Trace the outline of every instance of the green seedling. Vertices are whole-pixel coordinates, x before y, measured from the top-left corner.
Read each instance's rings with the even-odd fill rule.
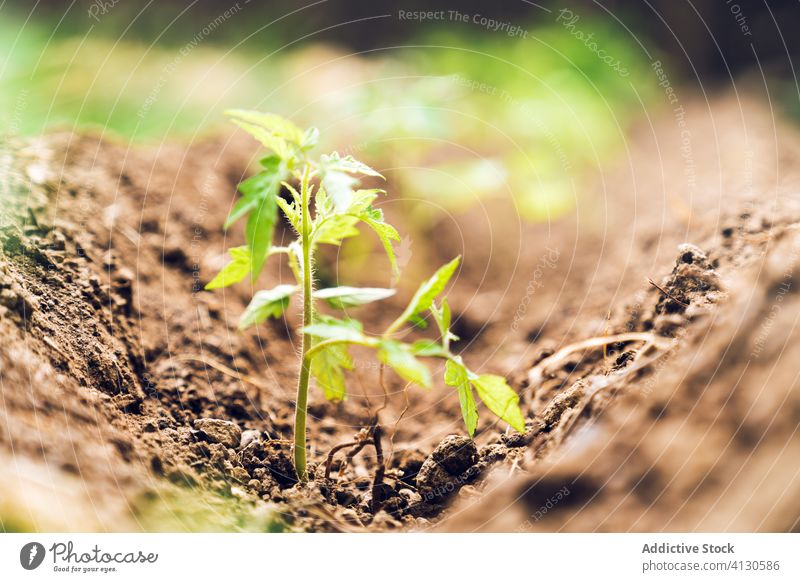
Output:
[[[256,292],[238,323],[242,330],[283,314],[293,295],[300,294],[303,302],[303,336],[295,412],[294,463],[299,480],[308,481],[306,455],[306,422],[309,381],[312,376],[328,400],[341,401],[346,397],[345,371],[354,369],[348,346],[357,345],[374,349],[380,363],[392,369],[404,380],[430,389],[432,382],[430,371],[420,358],[445,359],[444,383],[457,389],[468,433],[473,437],[478,420],[475,392],[491,412],[522,433],[525,428],[518,397],[501,376],[474,373],[449,347],[457,339],[450,330],[451,311],[445,298],[436,303],[459,266],[460,258],[452,260],[421,285],[402,314],[380,335],[366,335],[360,322],[352,317],[334,317],[317,311],[317,302],[324,301],[332,310],[346,310],[395,295],[395,289],[348,287],[314,289],[314,265],[316,252],[320,245],[341,245],[345,239],[359,235],[357,225],[362,224],[373,230],[382,244],[395,277],[400,276],[392,243],[401,240],[395,228],[385,221],[382,211],[372,205],[383,190],[360,188],[360,177],[384,178],[378,172],[350,156],[342,157],[335,153],[312,159],[309,154],[319,140],[316,128],[302,130],[289,121],[273,114],[238,110],[228,112],[234,122],[262,143],[271,153],[259,161],[262,170],[239,185],[240,196],[225,223],[225,229],[246,216],[246,245],[229,249],[231,260],[205,288],[216,289],[259,276],[268,257],[285,254],[296,284],[284,284]],[[409,325],[420,325],[429,313],[439,330],[439,341],[421,340],[409,343],[397,338]],[[296,239],[285,247],[271,244],[280,210],[296,233]],[[281,198],[282,187],[288,195]]]

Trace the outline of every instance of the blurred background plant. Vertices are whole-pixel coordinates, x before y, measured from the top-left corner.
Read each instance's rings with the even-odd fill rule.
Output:
[[[321,148],[355,154],[388,173],[407,204],[404,209],[413,228],[422,232],[440,211],[457,213],[500,199],[511,202],[522,219],[533,223],[553,220],[575,208],[594,169],[612,160],[622,149],[631,126],[654,110],[668,106],[650,65],[663,58],[673,84],[702,78],[704,83],[754,68],[742,46],[742,30],[709,1],[696,2],[695,8],[708,25],[708,36],[697,33],[698,16],[666,0],[654,3],[670,34],[653,27],[653,9],[613,1],[602,4],[580,0],[569,5],[569,19],[556,8],[515,1],[490,7],[473,0],[457,2],[460,19],[452,15],[453,6],[432,2],[391,0],[372,7],[332,1],[306,5],[298,1],[263,6],[253,2],[151,2],[144,4],[96,0],[71,3],[39,2],[33,7],[5,2],[0,10],[0,132],[33,135],[52,128],[94,129],[104,135],[146,144],[167,139],[198,139],[222,125],[222,111],[230,106],[276,111],[304,126],[317,124],[328,141]],[[765,66],[780,67],[769,59],[787,48],[762,34],[757,40]],[[778,88],[790,110],[798,110],[790,84]],[[400,16],[421,9],[440,15],[424,20]],[[765,16],[754,9],[747,24],[757,31]],[[772,18],[791,8],[791,2],[776,2]],[[496,30],[482,23],[483,15],[509,27]]]
[[[55,127],[93,128],[105,134],[143,142],[174,138],[194,138],[220,124],[222,110],[229,107],[258,107],[280,112],[304,124],[318,124],[330,141],[322,147],[347,151],[357,146],[360,155],[394,169],[405,198],[423,198],[455,212],[492,196],[512,196],[525,219],[549,220],[572,208],[582,172],[603,162],[622,144],[627,126],[653,94],[645,80],[648,65],[634,43],[591,15],[580,22],[610,54],[619,55],[631,75],[622,77],[551,17],[547,22],[518,25],[528,38],[509,36],[473,25],[443,21],[437,27],[390,18],[408,31],[406,42],[391,49],[355,51],[321,33],[287,47],[301,33],[266,15],[259,21],[255,5],[215,3],[216,9],[172,15],[176,7],[147,8],[164,13],[161,19],[140,20],[121,3],[104,9],[67,12],[67,25],[54,20],[66,15],[55,9],[30,15],[6,10],[0,23],[0,53],[3,63],[0,123],[10,133],[33,134]],[[262,31],[241,29],[242,24],[257,21],[267,28]],[[417,205],[417,220],[425,220],[426,205]]]

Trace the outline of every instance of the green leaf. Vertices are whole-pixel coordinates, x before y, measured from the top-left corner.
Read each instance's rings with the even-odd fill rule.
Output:
[[[270,156],[261,160],[261,165],[266,169],[257,173],[239,184],[238,189],[242,194],[242,198],[237,201],[226,220],[223,228],[226,230],[237,221],[258,207],[259,203],[268,192],[275,188],[274,175],[279,174],[281,170],[281,160],[276,156]]]
[[[471,382],[484,404],[497,416],[505,421],[521,434],[525,431],[525,422],[519,407],[519,397],[506,382],[505,378],[495,375],[486,374],[471,378]]]
[[[395,276],[399,276],[399,269],[392,244],[392,241],[400,241],[400,237],[395,228],[383,221],[383,212],[370,207],[359,215],[359,219],[369,226],[378,236],[383,246],[391,265],[392,271]]]
[[[311,373],[316,380],[318,385],[323,388],[326,399],[335,401],[339,401],[345,398],[346,391],[344,370],[353,370],[353,362],[347,350],[347,344],[335,344],[323,348],[312,357],[311,366]],[[322,341],[330,339],[348,341],[369,341],[362,333],[362,325],[356,320],[343,320],[323,315],[318,315],[313,324],[304,328],[303,332],[312,337],[312,347],[318,344]]]
[[[365,212],[377,213],[382,221],[382,212],[378,210],[374,210],[372,207],[373,202],[378,198],[379,194],[385,194],[385,191],[380,189],[361,189],[354,192],[350,207],[347,209],[347,213],[351,214],[360,215]]]
[[[300,193],[289,183],[284,181],[281,185],[287,189],[291,194],[296,208],[300,208],[302,205],[302,197]]]
[[[331,170],[376,177],[385,178],[381,174],[367,165],[355,159],[351,154],[341,158],[336,151],[331,154],[321,156],[321,164],[327,172]]]
[[[469,374],[466,368],[460,361],[448,360],[445,367],[445,384],[457,388],[462,414],[469,434],[472,438],[477,427],[478,417],[477,408],[469,381]]]
[[[428,328],[428,323],[425,318],[415,314],[409,318],[409,322],[415,327],[423,330]]]
[[[382,340],[379,345],[378,354],[379,360],[393,369],[401,378],[427,388],[431,387],[431,377],[428,368],[414,356],[413,352],[410,346],[393,340]]]
[[[354,192],[359,183],[358,179],[344,172],[328,171],[323,174],[322,183],[336,211],[341,212],[345,212],[350,205],[352,198]]]
[[[230,248],[228,252],[232,259],[205,287],[206,290],[211,290],[226,287],[242,280],[250,273],[251,267],[251,256],[250,251],[247,246]]]
[[[375,189],[363,189],[353,192],[348,208],[343,212],[336,209],[328,196],[327,190],[323,186],[315,197],[315,218],[312,236],[314,243],[340,245],[343,240],[358,235],[357,223],[362,220],[377,233],[389,257],[395,275],[399,274],[392,246],[392,241],[399,241],[400,237],[395,229],[383,221],[383,212],[372,208],[371,204],[383,190]]]
[[[280,179],[275,185],[275,176],[281,174],[282,161],[279,157],[274,155],[263,158],[260,162],[263,169],[239,184],[238,190],[246,197],[260,198],[264,196],[265,191],[269,191],[278,187],[280,183]]]
[[[462,384],[457,387],[458,395],[463,418],[468,431],[469,436],[473,438],[477,425],[478,417],[476,404],[474,398],[471,386],[468,384]]]
[[[294,161],[296,154],[296,150],[292,143],[273,133],[261,127],[252,124],[237,120],[232,120],[235,124],[257,139],[260,143],[273,152],[283,160],[289,162]]]
[[[318,128],[314,127],[309,127],[305,132],[302,140],[300,145],[302,150],[306,151],[311,149],[317,145],[319,140],[319,132]]]
[[[308,139],[313,139],[313,133],[305,132],[287,119],[273,113],[263,113],[259,111],[250,111],[243,109],[230,109],[224,113],[233,119],[234,123],[241,125],[245,124],[259,129],[296,146],[301,147],[308,144]]]
[[[352,370],[354,366],[345,344],[335,344],[322,349],[313,356],[310,369],[311,375],[315,378],[317,383],[323,390],[325,398],[332,401],[343,401],[346,396],[346,388],[344,370]]]
[[[359,180],[353,174],[357,174],[384,178],[381,174],[350,156],[341,157],[335,152],[330,155],[323,155],[320,160],[320,172],[322,184],[331,200],[333,206],[337,212],[346,212],[351,205]]]
[[[258,199],[251,197],[241,197],[234,205],[223,226],[223,230],[228,230],[233,224],[253,210],[258,204]]]
[[[246,238],[250,247],[251,257],[251,274],[253,281],[259,276],[269,252],[272,242],[277,216],[276,194],[272,194],[262,199],[257,207],[249,216],[245,232]]]
[[[324,299],[331,307],[338,309],[345,309],[349,307],[354,307],[362,305],[387,298],[395,294],[396,290],[381,288],[360,288],[344,286],[330,288],[319,290],[314,292],[314,296],[320,299]]]
[[[323,184],[318,189],[314,199],[315,218],[314,222],[315,226],[323,221],[334,213],[334,207]]]
[[[450,341],[458,341],[459,337],[454,334],[450,331],[451,319],[451,311],[446,298],[443,298],[441,307],[437,307],[435,303],[431,306],[430,311],[436,323],[439,330],[443,346],[448,350]]]
[[[271,157],[269,166],[255,176],[259,180],[252,183],[254,191],[251,195],[248,191],[247,196],[257,196],[259,201],[257,207],[250,213],[245,233],[252,255],[252,277],[254,281],[261,271],[271,246],[278,215],[277,211],[278,207],[277,200],[285,169],[277,158]]]
[[[414,342],[411,347],[413,353],[418,356],[427,357],[447,357],[447,352],[442,345],[432,340],[426,339],[422,339]]]
[[[340,214],[336,214],[328,217],[316,226],[313,235],[313,242],[316,244],[325,244],[340,245],[342,240],[358,235],[360,231],[354,226],[358,223],[358,218],[352,216]]]
[[[437,307],[435,303],[431,305],[430,311],[436,323],[440,333],[440,335],[444,340],[448,335],[451,322],[451,311],[446,298],[443,298],[441,307]]]
[[[341,340],[351,342],[364,342],[368,341],[362,330],[362,325],[356,320],[351,319],[343,320],[328,316],[318,316],[317,320],[310,325],[303,328],[303,333],[317,338]]]
[[[260,323],[270,317],[278,318],[282,315],[289,303],[289,297],[299,289],[294,285],[280,285],[270,290],[261,290],[256,292],[246,309],[239,319],[238,328],[244,330],[252,326]]]
[[[290,203],[279,196],[276,198],[276,202],[287,218],[295,231],[299,234],[301,233],[301,214],[294,203]]]
[[[391,332],[395,330],[403,324],[431,307],[435,299],[444,289],[458,266],[461,258],[457,257],[436,271],[433,276],[424,282],[420,286],[405,310],[390,327]]]

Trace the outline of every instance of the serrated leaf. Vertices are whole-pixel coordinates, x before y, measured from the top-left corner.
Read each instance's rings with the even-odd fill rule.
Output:
[[[288,202],[279,196],[276,199],[277,206],[281,209],[295,231],[299,234],[301,233],[301,217],[300,212],[293,203]]]
[[[379,345],[377,354],[380,361],[392,368],[399,376],[405,380],[427,388],[431,387],[431,377],[427,366],[415,357],[410,346],[393,340],[382,340]]]
[[[302,146],[307,136],[307,132],[304,132],[292,122],[280,115],[250,110],[233,109],[225,112],[225,114],[237,120],[256,126],[298,146]]]
[[[291,142],[276,134],[256,125],[242,121],[234,119],[233,122],[252,136],[282,159],[289,161],[295,159],[295,147]]]
[[[411,320],[415,316],[427,310],[432,306],[435,299],[444,289],[458,266],[461,258],[457,257],[436,271],[433,276],[421,284],[414,296],[400,317],[392,324],[391,329],[394,330],[404,323]]]
[[[258,199],[251,197],[241,197],[234,205],[223,226],[223,230],[228,230],[233,224],[257,207],[258,203]]]
[[[330,288],[314,291],[315,298],[323,299],[332,307],[336,309],[344,309],[358,306],[390,297],[396,293],[395,289],[375,288],[361,288],[345,286]]]
[[[436,306],[435,303],[431,305],[430,311],[436,323],[442,338],[446,337],[449,331],[451,320],[451,311],[446,298],[442,300],[441,307]]]
[[[478,419],[477,408],[471,386],[468,383],[459,385],[457,389],[462,415],[470,437],[473,437],[477,426]]]
[[[205,290],[211,290],[226,287],[242,280],[251,272],[251,255],[247,246],[238,247],[230,248],[228,252],[232,260],[222,268],[218,274],[205,286]]]
[[[400,241],[400,237],[397,231],[390,225],[383,221],[383,217],[382,212],[371,209],[360,214],[359,218],[373,230],[379,238],[389,259],[393,274],[398,277],[399,271],[392,243],[394,241]]]
[[[249,215],[245,231],[246,239],[250,247],[251,257],[251,274],[253,281],[257,278],[262,269],[271,248],[277,216],[277,209],[276,194],[266,196],[261,200],[255,210]]]
[[[297,285],[281,285],[269,290],[261,290],[255,293],[252,299],[240,318],[238,325],[239,330],[243,330],[260,323],[270,317],[278,318],[282,315],[289,303],[290,296],[298,290]]]
[[[345,344],[335,344],[322,349],[312,357],[310,370],[311,374],[322,389],[326,399],[332,401],[343,401],[346,397],[346,388],[344,370],[352,370],[354,366]]]
[[[261,164],[265,169],[257,173],[239,184],[238,189],[243,195],[235,204],[225,222],[223,228],[226,230],[240,219],[257,208],[260,202],[267,193],[275,189],[275,175],[279,175],[281,171],[281,160],[276,156],[270,156],[261,160]]]
[[[315,244],[330,244],[338,246],[344,239],[359,235],[359,232],[355,225],[359,221],[356,217],[340,214],[329,216],[316,227],[312,237]]]
[[[245,231],[246,239],[250,248],[252,257],[252,268],[251,273],[254,280],[258,277],[262,269],[272,243],[277,216],[278,203],[277,199],[285,168],[277,157],[271,156],[262,160],[265,169],[241,184],[239,188],[247,198],[257,198],[257,205],[250,213]]]
[[[447,360],[445,368],[445,383],[457,389],[462,414],[470,437],[474,436],[474,433],[477,426],[478,418],[477,408],[469,381],[469,374],[463,363],[451,360]]]
[[[314,198],[315,218],[315,223],[319,223],[329,217],[334,211],[333,205],[328,196],[323,184],[318,189]]]
[[[385,191],[380,189],[360,189],[354,192],[350,206],[347,211],[348,214],[352,214],[359,215],[367,211],[371,212],[380,213],[379,215],[380,220],[383,220],[382,211],[372,209],[373,202],[378,198],[379,194],[385,194]]]
[[[328,170],[333,170],[370,176],[384,178],[381,174],[367,165],[357,160],[351,155],[341,157],[336,151],[329,155],[323,155],[321,158],[321,164]]]
[[[435,303],[431,306],[430,311],[436,323],[439,330],[443,345],[448,349],[450,341],[459,341],[458,337],[450,331],[451,319],[451,310],[445,297],[442,301],[441,307],[437,307]]]
[[[285,188],[291,193],[294,203],[298,208],[302,206],[302,197],[298,191],[289,183],[284,181],[281,185]]]
[[[319,140],[319,132],[318,128],[314,127],[309,127],[305,132],[302,140],[300,145],[302,150],[306,151],[311,149],[317,145]]]
[[[339,212],[345,212],[351,204],[352,196],[356,189],[359,183],[358,179],[344,172],[334,171],[327,170],[323,175],[322,183],[335,209]]]
[[[328,316],[318,316],[317,320],[310,325],[303,328],[302,332],[315,338],[340,340],[351,342],[364,342],[368,340],[363,334],[362,329],[362,325],[356,320],[351,319],[343,320]]]
[[[484,374],[470,379],[471,383],[486,406],[497,416],[506,422],[521,434],[525,431],[525,422],[519,407],[519,397],[506,382],[505,378],[496,375]]]
[[[320,160],[320,172],[322,184],[326,191],[334,207],[337,212],[347,212],[352,203],[359,181],[353,174],[357,174],[384,178],[381,174],[349,155],[342,158],[335,152],[330,155],[323,155]]]

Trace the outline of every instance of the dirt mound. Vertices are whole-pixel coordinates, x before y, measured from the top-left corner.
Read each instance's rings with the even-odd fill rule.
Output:
[[[620,238],[641,236],[645,244],[627,246],[625,266],[659,265],[659,248],[674,246],[671,271],[648,269],[639,274],[653,279],[633,291],[621,276],[618,294],[593,338],[567,331],[566,338],[542,349],[520,377],[528,396],[530,416],[539,423],[539,431],[513,471],[498,469],[485,480],[484,495],[458,503],[442,526],[449,530],[552,531],[797,531],[800,523],[800,477],[793,462],[800,446],[797,433],[800,396],[796,360],[798,348],[800,221],[796,136],[752,103],[729,103],[717,103],[712,119],[693,109],[693,135],[715,135],[716,147],[701,139],[694,142],[695,191],[704,194],[693,200],[690,213],[667,198],[657,213],[637,209],[629,226],[618,225]],[[662,174],[686,177],[686,158],[662,157]],[[658,152],[680,147],[661,126],[656,126]],[[637,161],[657,155],[640,140]],[[548,326],[545,335],[557,335],[559,329]],[[770,130],[775,142],[760,140]],[[582,296],[590,296],[597,287],[593,284]],[[621,249],[612,241],[612,254]],[[607,268],[597,278],[608,278]]]
[[[313,483],[299,487],[291,466],[292,403],[296,373],[296,314],[241,335],[235,325],[252,292],[245,284],[212,294],[201,289],[225,260],[224,249],[239,242],[239,233],[223,234],[222,222],[254,154],[246,144],[218,138],[196,145],[134,150],[92,136],[52,135],[37,141],[5,144],[2,171],[4,209],[0,218],[0,457],[0,519],[6,530],[254,529],[381,530],[401,528],[500,529],[796,529],[798,479],[788,460],[797,456],[796,419],[800,404],[793,359],[797,298],[794,265],[799,247],[800,204],[783,167],[797,168],[793,138],[769,141],[773,120],[754,104],[746,120],[737,105],[721,102],[712,114],[695,107],[692,194],[687,200],[681,138],[670,117],[635,138],[635,163],[605,175],[615,187],[581,198],[577,214],[554,224],[504,228],[514,204],[503,202],[434,225],[437,244],[418,251],[427,265],[463,252],[466,261],[451,296],[463,350],[488,370],[508,373],[524,397],[529,419],[525,435],[506,432],[497,424],[481,425],[475,444],[452,433],[462,433],[456,396],[442,387],[427,394],[391,383],[383,437],[387,468],[379,500],[372,482],[378,460],[373,446],[343,450],[324,471],[328,451],[359,436],[382,394],[374,365],[357,354],[350,399],[337,406],[312,393],[309,444]],[[367,323],[378,326],[393,310],[368,310]],[[272,284],[287,274],[274,265],[262,276]],[[747,188],[740,185],[742,160],[750,160]],[[595,218],[587,228],[579,218],[587,210]]]

